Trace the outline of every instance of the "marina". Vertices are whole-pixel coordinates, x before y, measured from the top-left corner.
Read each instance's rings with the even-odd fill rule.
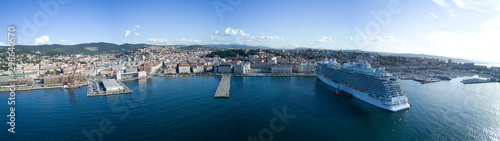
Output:
[[[94,78],[88,78],[87,95],[88,97],[93,96],[102,96],[107,95],[122,94],[130,93],[134,92],[124,84],[121,82],[114,79],[109,79],[98,77]]]
[[[498,82],[498,80],[494,78],[486,79],[476,78],[472,78],[470,79],[465,79],[461,81],[462,83],[467,84],[472,84],[481,83],[485,83]]]
[[[231,78],[231,74],[224,74],[226,75],[222,75],[222,77],[218,87],[214,96],[214,98],[229,98],[230,82]]]

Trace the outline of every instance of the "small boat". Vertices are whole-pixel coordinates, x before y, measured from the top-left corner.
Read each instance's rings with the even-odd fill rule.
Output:
[[[354,89],[358,90],[359,89],[356,85],[354,88]]]
[[[335,91],[335,95],[336,94],[340,96],[343,96],[344,94],[339,91],[339,89],[336,89]]]
[[[364,89],[360,89],[361,92],[365,92],[365,90]]]

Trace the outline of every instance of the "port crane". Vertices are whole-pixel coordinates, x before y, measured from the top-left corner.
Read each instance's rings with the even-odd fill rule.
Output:
[[[69,74],[68,78],[68,82],[64,82],[62,87],[60,88],[63,89],[79,88],[81,87],[79,85],[75,85],[74,83],[75,79],[74,76],[75,76],[78,65],[78,64],[77,62],[74,68],[72,73],[70,74]]]

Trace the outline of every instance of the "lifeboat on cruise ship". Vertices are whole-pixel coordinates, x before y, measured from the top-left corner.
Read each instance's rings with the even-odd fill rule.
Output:
[[[343,95],[337,88],[335,91],[335,95],[336,94],[339,96],[343,96]]]
[[[356,85],[354,88],[354,89],[358,90],[359,89]]]
[[[364,89],[360,89],[361,92],[365,92],[365,90]]]
[[[352,85],[347,85],[352,88],[354,86]]]

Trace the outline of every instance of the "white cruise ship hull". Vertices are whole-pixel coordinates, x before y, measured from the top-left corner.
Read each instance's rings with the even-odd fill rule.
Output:
[[[394,112],[400,111],[401,110],[408,109],[410,106],[408,102],[407,103],[407,99],[406,95],[397,97],[394,97],[390,99],[385,99],[379,98],[372,96],[367,92],[362,92],[348,86],[339,84],[339,83],[334,82],[320,74],[317,74],[318,78],[323,82],[333,87],[353,95],[355,97],[361,100],[378,107],[387,110]]]

